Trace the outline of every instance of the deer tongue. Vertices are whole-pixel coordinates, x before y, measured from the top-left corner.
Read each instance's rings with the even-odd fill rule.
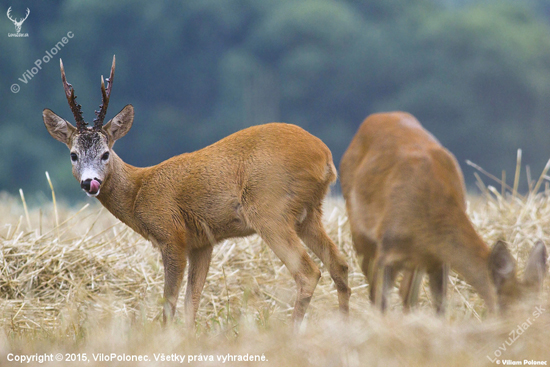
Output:
[[[96,181],[98,180],[93,179],[90,183],[90,188],[89,192],[92,194],[94,194],[98,192],[100,187],[100,182]]]

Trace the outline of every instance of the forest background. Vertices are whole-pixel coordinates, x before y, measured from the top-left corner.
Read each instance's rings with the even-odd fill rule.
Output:
[[[360,123],[370,113],[400,109],[414,114],[459,160],[470,188],[474,182],[473,169],[464,163],[469,159],[499,177],[505,169],[511,182],[518,148],[523,149],[523,163],[540,173],[550,156],[550,0],[461,1],[457,0],[243,0],[160,1],[126,0],[111,2],[95,0],[23,1],[0,1],[0,189],[15,195],[21,187],[34,203],[49,200],[49,189],[44,173],[48,170],[58,194],[68,200],[84,198],[72,176],[68,149],[51,138],[42,123],[42,109],[49,108],[70,121],[74,121],[63,93],[59,70],[59,57],[63,59],[68,81],[73,84],[87,121],[91,121],[100,102],[100,75],[108,76],[113,54],[117,56],[117,69],[107,119],[112,118],[125,104],[132,103],[137,111],[133,128],[125,138],[116,143],[115,150],[128,164],[150,166],[179,153],[194,151],[248,126],[274,121],[298,124],[327,143],[337,164]],[[5,13],[11,5],[11,18],[23,18],[31,10],[20,31],[29,37],[8,37],[16,29]],[[58,52],[47,61],[57,43]]]

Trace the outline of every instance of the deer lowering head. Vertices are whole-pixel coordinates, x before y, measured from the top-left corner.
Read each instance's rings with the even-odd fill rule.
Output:
[[[30,13],[30,9],[28,7],[26,10],[26,14],[24,18],[20,18],[19,20],[16,19],[11,17],[11,7],[9,7],[7,11],[7,17],[14,23],[16,31],[16,33],[20,33],[22,25],[24,22],[28,17]]]
[[[335,245],[325,232],[322,223],[322,201],[330,185],[337,177],[330,150],[322,141],[295,125],[276,123],[255,126],[242,130],[198,151],[175,156],[155,166],[139,168],[127,164],[111,150],[116,140],[124,136],[132,126],[134,113],[132,106],[128,105],[107,123],[103,124],[109,102],[114,75],[115,63],[114,57],[110,77],[101,85],[102,103],[91,128],[84,120],[72,86],[67,82],[62,62],[61,72],[65,94],[76,123],[74,126],[48,109],[43,110],[44,123],[51,136],[69,146],[74,175],[87,194],[95,197],[115,216],[158,247],[162,255],[165,274],[164,299],[164,321],[173,318],[185,267],[189,263],[185,302],[188,325],[193,326],[214,245],[228,238],[247,236],[256,232],[285,264],[297,283],[297,294],[293,316],[296,327],[303,318],[321,273],[301,244],[300,239],[318,256],[328,269],[336,285],[340,309],[345,315],[349,308],[348,266]]]
[[[116,60],[114,56],[110,74],[105,87],[105,80],[101,76],[101,85],[102,101],[99,111],[95,111],[94,125],[90,128],[84,120],[80,106],[76,101],[76,96],[73,86],[67,82],[62,60],[60,60],[61,75],[66,97],[76,122],[76,126],[74,126],[48,109],[44,110],[43,116],[47,129],[54,138],[69,146],[74,177],[80,182],[82,188],[88,196],[96,196],[100,193],[101,185],[109,173],[111,150],[115,141],[125,135],[130,128],[133,120],[133,107],[129,104],[117,115],[104,126],[103,124],[108,106],[114,78]]]
[[[547,272],[547,255],[545,243],[537,241],[526,264],[523,280],[516,277],[516,262],[504,242],[499,241],[491,248],[485,244],[477,233],[466,212],[466,193],[462,172],[454,156],[446,149],[410,114],[401,112],[372,114],[361,125],[341,160],[340,178],[348,212],[353,242],[361,261],[363,270],[370,284],[371,300],[383,310],[386,304],[386,296],[400,269],[405,271],[400,290],[406,309],[416,301],[422,277],[417,275],[427,272],[434,305],[439,313],[444,312],[449,266],[462,276],[483,298],[489,310],[504,310],[530,293],[537,293]]]

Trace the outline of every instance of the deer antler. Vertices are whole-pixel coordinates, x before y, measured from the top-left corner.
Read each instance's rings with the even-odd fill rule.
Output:
[[[7,11],[7,15],[8,19],[12,20],[11,21],[15,23],[17,21],[15,20],[11,17],[11,6],[10,6]]]
[[[30,9],[28,7],[26,10],[26,15],[24,19],[20,20],[20,22],[21,22],[25,21],[28,17],[30,13]]]
[[[67,99],[72,112],[75,118],[77,130],[80,131],[86,129],[87,124],[84,120],[82,115],[81,106],[76,101],[76,97],[74,93],[74,89],[71,84],[67,82],[63,65],[61,58],[60,63],[61,75],[64,88]]]
[[[116,59],[114,54],[113,58],[111,70],[109,78],[106,79],[107,83],[107,87],[105,87],[105,82],[102,75],[101,78],[102,104],[100,106],[100,110],[95,112],[96,116],[97,116],[94,120],[94,129],[99,130],[102,128],[104,119],[106,114],[109,102],[112,87],[113,83]]]
[[[17,20],[12,18],[11,15],[11,6],[10,6],[7,11],[7,16],[12,22],[17,23],[21,23],[25,21],[28,17],[30,13],[30,9],[28,7],[26,10],[26,14],[25,18],[21,18],[18,22]]]

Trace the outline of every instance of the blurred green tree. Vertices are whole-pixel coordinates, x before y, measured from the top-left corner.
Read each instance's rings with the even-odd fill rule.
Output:
[[[208,0],[197,2],[126,0],[115,2],[65,0],[11,4],[8,0],[0,0],[4,12],[11,5],[14,13],[23,14],[27,6],[32,12],[23,27],[29,38],[0,37],[0,101],[3,112],[0,116],[0,189],[16,194],[20,186],[29,194],[40,189],[49,195],[43,171],[49,171],[59,191],[69,197],[84,198],[72,176],[67,149],[50,138],[41,121],[42,108],[48,107],[69,120],[73,120],[63,95],[57,60],[63,57],[69,82],[74,85],[86,119],[91,121],[100,101],[99,76],[108,72],[113,53],[117,55],[117,73],[108,118],[131,102],[137,110],[133,130],[115,146],[118,153],[132,165],[151,165],[179,153],[196,150],[246,126],[278,120],[301,125],[325,141],[338,161],[361,121],[370,113],[386,110],[407,110],[414,114],[463,162],[467,158],[496,173],[513,169],[516,148],[523,148],[525,159],[535,171],[547,161],[550,151],[545,141],[550,91],[550,0],[510,1],[360,0]],[[17,79],[69,32],[75,37],[26,84]],[[13,24],[5,17],[0,26],[3,33],[13,32]],[[20,83],[20,93],[11,93],[11,84]],[[472,181],[471,171],[466,170],[467,181]]]

